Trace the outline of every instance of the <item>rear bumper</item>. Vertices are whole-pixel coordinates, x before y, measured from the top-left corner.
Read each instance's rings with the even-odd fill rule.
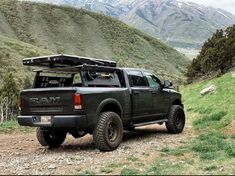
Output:
[[[52,127],[71,128],[75,127],[80,128],[85,128],[86,124],[86,116],[84,115],[59,115],[51,116],[51,120],[50,123],[42,123],[41,120],[41,116],[35,115],[32,116],[18,116],[17,119],[19,124],[23,126],[42,127]]]

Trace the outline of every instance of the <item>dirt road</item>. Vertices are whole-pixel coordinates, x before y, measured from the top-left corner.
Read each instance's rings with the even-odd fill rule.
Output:
[[[89,172],[100,174],[110,173],[115,174],[120,174],[120,169],[127,167],[131,167],[134,163],[141,166],[139,170],[155,160],[160,154],[159,150],[165,147],[176,147],[181,145],[194,135],[191,131],[191,127],[186,127],[183,133],[176,135],[172,135],[167,133],[164,125],[161,126],[157,125],[151,125],[151,126],[139,128],[133,132],[126,132],[122,143],[117,150],[110,152],[101,152],[95,148],[92,140],[92,136],[87,135],[79,139],[75,139],[68,135],[63,145],[57,149],[50,149],[40,146],[36,138],[34,133],[30,134],[16,134],[0,135],[0,174],[79,174]],[[112,168],[108,170],[107,167]]]

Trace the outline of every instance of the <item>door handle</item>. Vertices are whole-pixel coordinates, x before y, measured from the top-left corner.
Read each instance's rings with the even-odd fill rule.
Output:
[[[134,89],[133,94],[140,94],[140,91],[135,90]]]

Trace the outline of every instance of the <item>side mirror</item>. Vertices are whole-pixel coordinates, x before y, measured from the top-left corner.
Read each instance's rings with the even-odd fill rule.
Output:
[[[169,80],[165,80],[163,86],[165,88],[169,88],[173,86],[173,83]]]

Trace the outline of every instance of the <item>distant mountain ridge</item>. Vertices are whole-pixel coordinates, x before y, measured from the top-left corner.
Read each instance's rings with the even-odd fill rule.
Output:
[[[191,2],[185,2],[177,0],[115,0],[55,0],[31,0],[37,2],[43,2],[61,5],[66,5],[85,9],[106,14],[119,19],[124,22],[137,28],[175,47],[186,48],[200,48],[203,42],[213,34],[218,29],[224,28],[233,24],[235,24],[235,15],[232,14],[221,9],[217,9],[210,7],[208,7]]]

